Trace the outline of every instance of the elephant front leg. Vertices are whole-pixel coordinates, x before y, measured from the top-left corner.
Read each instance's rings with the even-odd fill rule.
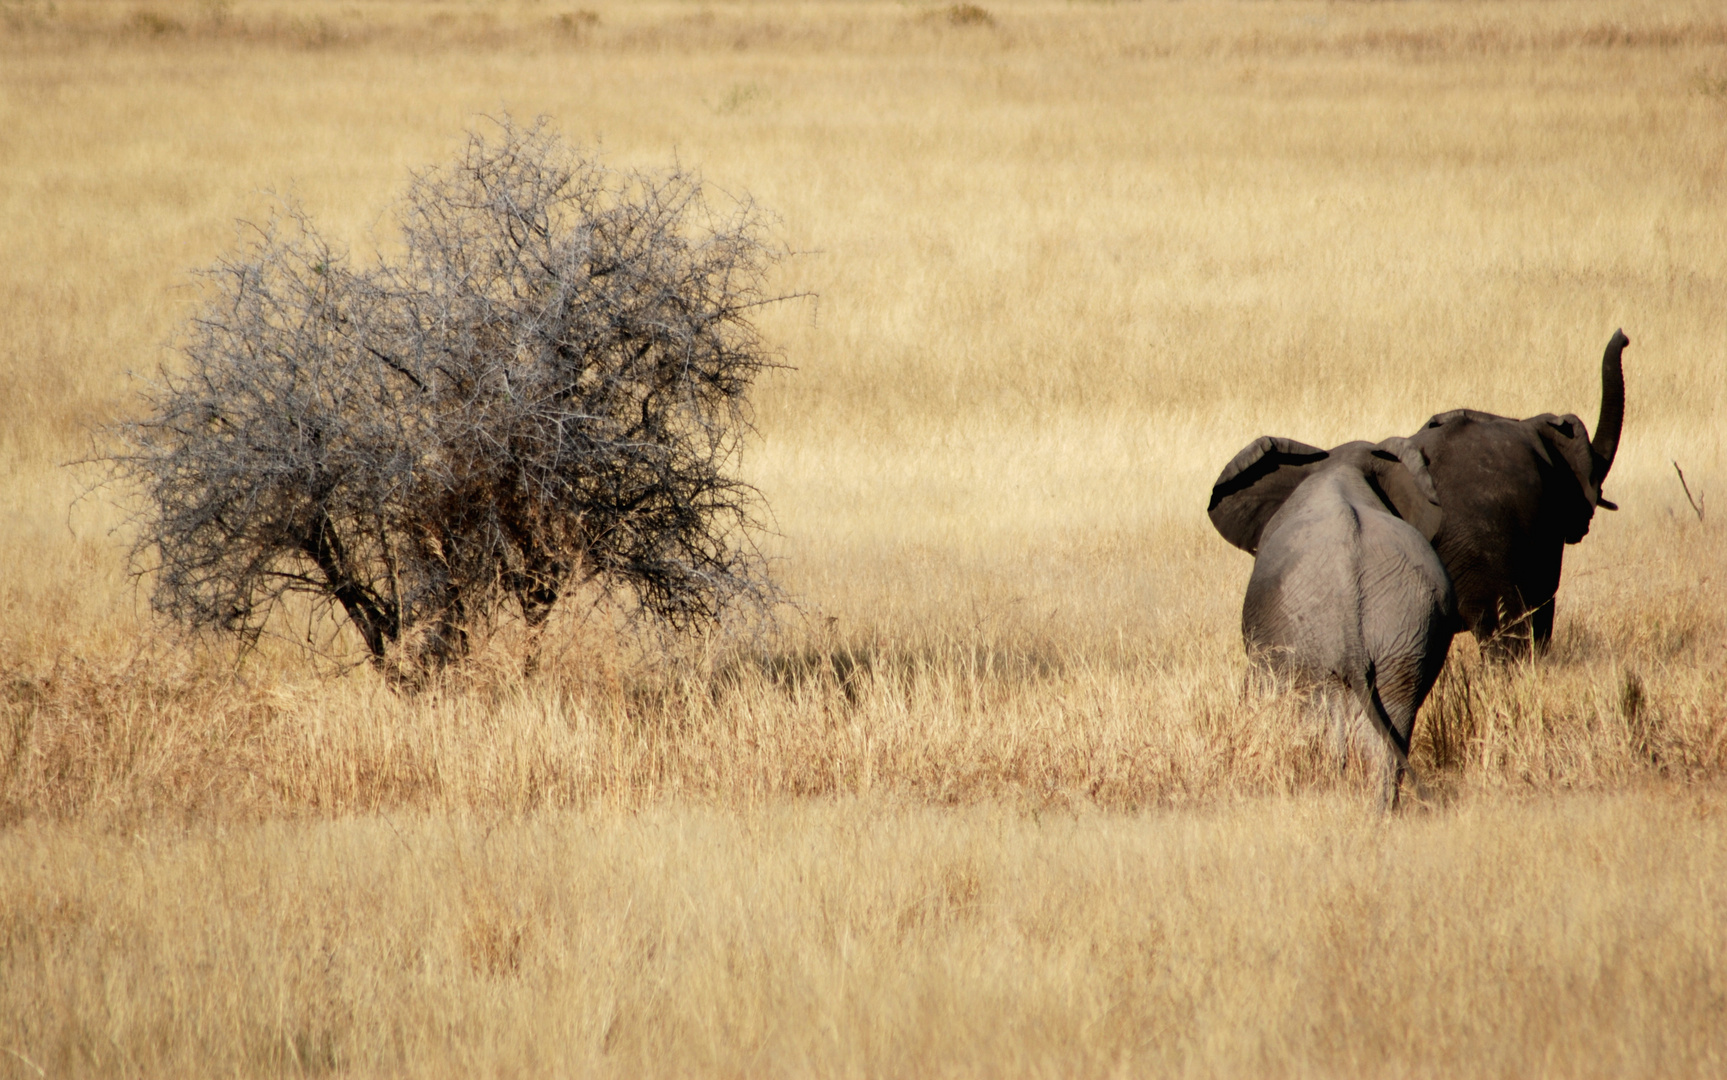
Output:
[[[1531,629],[1533,637],[1533,652],[1538,655],[1545,655],[1551,642],[1555,615],[1555,601],[1551,599],[1536,609],[1531,618]]]
[[[1518,597],[1501,598],[1491,619],[1484,620],[1475,627],[1475,635],[1484,656],[1498,663],[1505,664],[1532,658],[1539,645],[1538,634],[1542,612],[1547,611],[1546,629],[1551,630],[1551,606],[1530,611]]]

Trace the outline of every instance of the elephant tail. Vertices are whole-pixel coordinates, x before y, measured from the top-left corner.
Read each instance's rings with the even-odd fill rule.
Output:
[[[1402,776],[1408,769],[1409,741],[1392,721],[1379,692],[1376,665],[1369,659],[1360,671],[1350,678],[1350,687],[1356,695],[1368,726],[1377,730],[1384,739],[1387,750],[1380,807],[1383,812],[1396,807]]]

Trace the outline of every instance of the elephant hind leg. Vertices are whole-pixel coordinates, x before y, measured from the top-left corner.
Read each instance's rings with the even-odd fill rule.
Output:
[[[1389,813],[1399,808],[1402,784],[1405,773],[1410,772],[1406,754],[1399,752],[1389,739],[1380,740],[1381,766],[1381,788],[1378,806],[1381,813]]]
[[[1309,715],[1316,726],[1321,744],[1327,746],[1340,776],[1347,774],[1349,750],[1354,727],[1358,722],[1356,701],[1345,685],[1327,680],[1312,690],[1309,702]]]
[[[1370,740],[1380,746],[1381,782],[1379,809],[1382,814],[1397,809],[1403,776],[1408,770],[1409,738],[1393,720],[1382,700],[1371,665],[1358,690],[1358,697],[1370,728],[1377,730],[1381,738]]]

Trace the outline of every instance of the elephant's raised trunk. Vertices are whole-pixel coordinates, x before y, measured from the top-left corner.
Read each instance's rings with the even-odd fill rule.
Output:
[[[1592,480],[1597,491],[1613,463],[1621,435],[1624,413],[1624,385],[1621,360],[1623,349],[1630,343],[1622,329],[1615,332],[1604,353],[1602,368],[1602,396],[1599,418],[1591,445],[1593,456]]]

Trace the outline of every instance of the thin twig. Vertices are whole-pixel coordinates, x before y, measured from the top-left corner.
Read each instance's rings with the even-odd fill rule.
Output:
[[[1700,523],[1704,522],[1705,512],[1704,514],[1703,496],[1700,490],[1697,499],[1693,499],[1682,470],[1675,459],[1672,463],[1677,473],[1688,502],[1696,515]]]

